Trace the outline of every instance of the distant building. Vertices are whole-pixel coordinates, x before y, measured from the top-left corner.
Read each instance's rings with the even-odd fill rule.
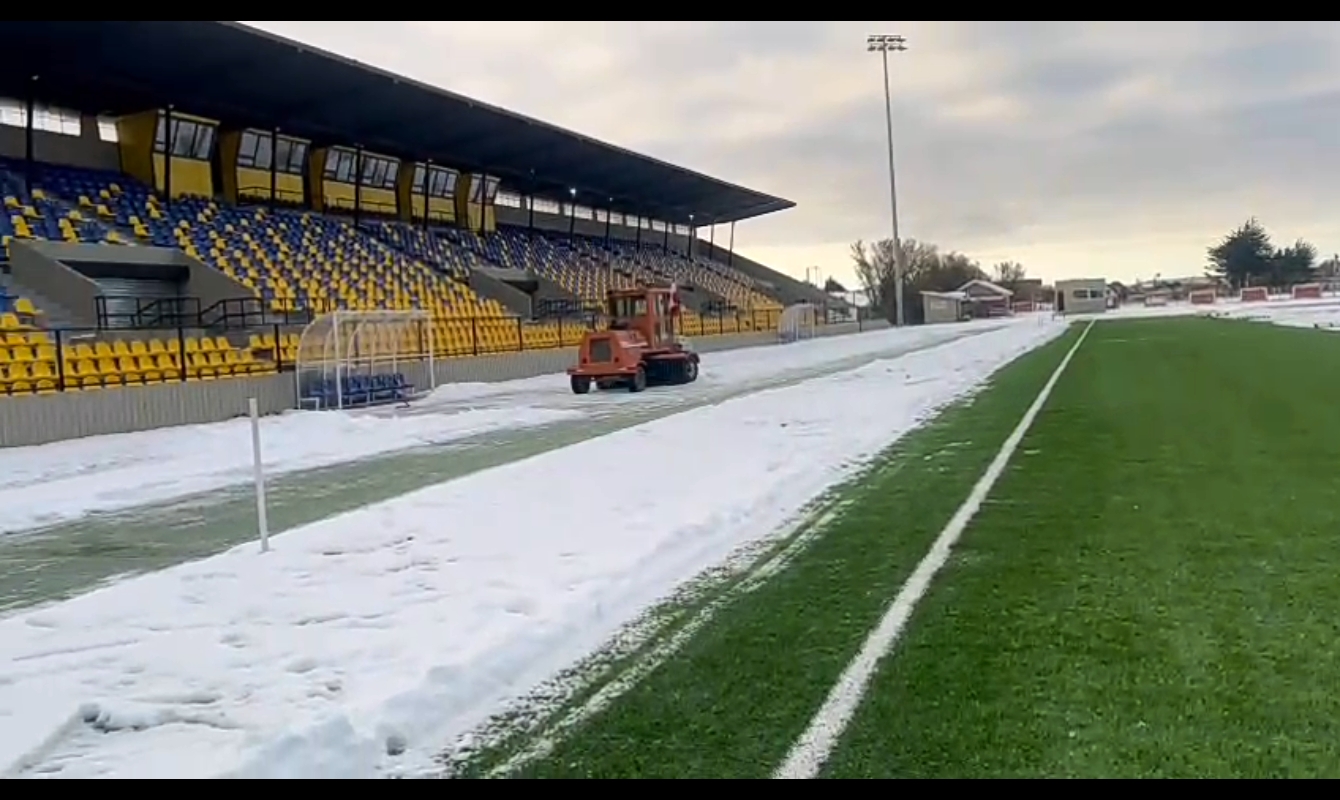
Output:
[[[979,279],[971,281],[958,288],[957,292],[964,294],[967,298],[968,312],[974,317],[1004,316],[1011,314],[1011,300],[1014,293],[1010,290],[988,281]]]
[[[1014,303],[1027,302],[1035,304],[1043,302],[1043,283],[1041,279],[1021,279],[1012,285]]]
[[[1101,279],[1082,279],[1059,281],[1055,284],[1056,296],[1056,310],[1066,314],[1101,313],[1108,309],[1108,287],[1106,281]]]
[[[966,319],[968,315],[965,307],[969,297],[964,292],[945,292],[923,291],[922,295],[924,323],[933,324],[956,322]]]

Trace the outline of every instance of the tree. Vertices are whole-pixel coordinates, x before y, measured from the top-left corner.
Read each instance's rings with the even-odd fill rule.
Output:
[[[919,242],[913,238],[902,241],[904,260],[904,317],[910,324],[917,324],[923,321],[922,291],[953,291],[972,280],[986,277],[979,264],[957,251],[942,255],[934,244]],[[860,240],[852,245],[852,256],[857,274],[873,306],[890,321],[895,321],[896,285],[892,241],[886,239],[869,245]]]
[[[1210,263],[1209,274],[1226,279],[1231,287],[1236,290],[1268,277],[1272,270],[1272,259],[1275,254],[1269,235],[1255,218],[1251,218],[1241,226],[1228,234],[1220,243],[1207,251]]]
[[[945,292],[957,290],[972,280],[984,279],[986,275],[978,263],[967,256],[956,251],[941,255],[935,252],[933,244],[930,248],[934,254],[934,258],[926,262],[921,270],[911,276],[916,291],[936,291]]]
[[[1329,264],[1317,265],[1317,248],[1309,242],[1299,239],[1292,245],[1281,248],[1274,247],[1268,234],[1256,219],[1252,218],[1229,234],[1217,245],[1207,250],[1210,262],[1209,274],[1226,280],[1234,290],[1251,285],[1280,288],[1314,279],[1320,271],[1334,270],[1336,265]]]
[[[894,286],[895,266],[893,244],[891,238],[868,244],[860,239],[851,245],[851,253],[857,277],[866,293],[871,307],[877,310],[880,315],[891,321],[895,320],[894,308],[895,298]]]
[[[993,282],[1002,287],[1017,292],[1018,284],[1026,278],[1026,272],[1023,266],[1016,262],[1005,261],[997,264],[993,267]]]
[[[1283,287],[1311,281],[1315,277],[1317,252],[1315,246],[1299,238],[1292,246],[1275,250],[1271,256],[1269,264],[1269,285],[1275,287]]]
[[[824,283],[824,292],[831,294],[847,294],[847,289],[835,279],[829,276]]]

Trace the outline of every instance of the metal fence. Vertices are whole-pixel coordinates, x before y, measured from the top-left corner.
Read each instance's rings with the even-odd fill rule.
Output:
[[[139,327],[35,329],[0,331],[0,395],[40,394],[131,385],[176,383],[241,376],[262,376],[292,369],[292,360],[284,346],[288,329],[276,323],[261,328],[235,329],[215,333],[192,327]]]

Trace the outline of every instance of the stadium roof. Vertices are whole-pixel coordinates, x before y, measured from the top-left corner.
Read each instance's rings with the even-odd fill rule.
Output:
[[[195,21],[3,21],[0,27],[5,56],[0,62],[0,92],[22,99],[33,76],[38,76],[40,102],[116,115],[168,105],[233,126],[270,127],[325,145],[352,145],[406,160],[425,160],[497,176],[512,189],[566,202],[575,188],[578,203],[684,224],[735,221],[793,207],[793,202],[737,186],[235,22]]]

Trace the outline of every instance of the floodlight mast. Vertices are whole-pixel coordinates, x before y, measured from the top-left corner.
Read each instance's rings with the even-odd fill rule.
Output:
[[[903,52],[907,50],[905,36],[881,34],[867,36],[867,51],[881,53],[886,104],[886,124],[888,145],[889,185],[891,204],[891,225],[894,254],[895,284],[895,317],[897,326],[902,327],[904,323],[903,277],[905,273],[904,255],[899,234],[896,187],[890,84],[888,62],[888,52]]]

